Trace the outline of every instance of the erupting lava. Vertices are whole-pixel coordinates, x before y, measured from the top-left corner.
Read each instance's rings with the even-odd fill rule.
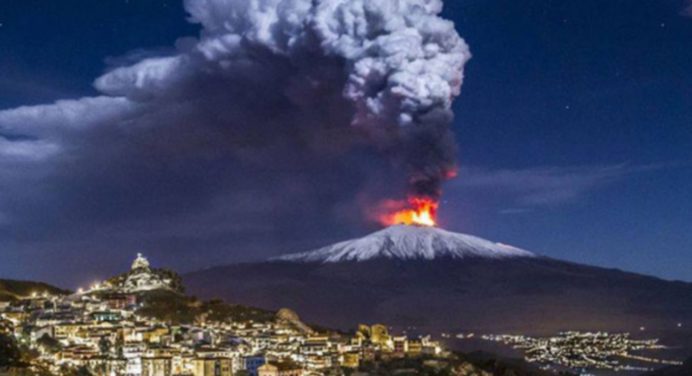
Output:
[[[436,216],[439,203],[429,198],[419,197],[412,197],[408,199],[408,208],[402,209],[392,213],[385,214],[380,217],[380,221],[387,226],[400,224],[426,226],[430,226],[431,227],[436,225]]]

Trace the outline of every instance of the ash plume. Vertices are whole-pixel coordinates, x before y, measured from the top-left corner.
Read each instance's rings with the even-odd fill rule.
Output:
[[[217,238],[224,234],[272,233],[272,238],[283,244],[288,233],[313,231],[324,224],[325,216],[337,221],[357,216],[348,209],[364,191],[372,190],[382,197],[393,197],[408,189],[411,194],[438,197],[441,183],[455,170],[455,143],[450,131],[452,101],[459,95],[469,50],[452,23],[440,17],[441,0],[185,0],[190,22],[201,24],[200,36],[178,39],[174,52],[162,57],[143,52],[113,62],[126,62],[94,80],[99,96],[0,111],[0,212],[16,239],[45,240],[59,233],[71,240],[70,231],[89,227],[135,243],[144,236],[181,237],[186,239]],[[64,213],[60,218],[44,215],[53,212]],[[302,221],[290,221],[300,212]]]
[[[392,156],[410,175],[411,188],[418,194],[438,196],[441,182],[454,168],[455,146],[447,125],[451,122],[450,104],[459,93],[463,78],[463,68],[470,55],[468,48],[455,30],[453,24],[438,17],[443,3],[433,0],[337,0],[319,1],[297,0],[222,1],[218,0],[187,0],[185,4],[193,22],[199,22],[203,27],[199,40],[180,41],[180,55],[156,59],[147,59],[134,65],[117,69],[96,80],[96,87],[106,94],[147,101],[166,100],[166,96],[189,95],[190,89],[211,77],[229,81],[229,86],[248,79],[247,86],[257,83],[259,91],[283,91],[289,104],[303,111],[315,112],[316,94],[333,98],[331,105],[342,108],[326,109],[345,117],[356,130],[361,132],[383,152]],[[323,124],[307,124],[321,129]]]

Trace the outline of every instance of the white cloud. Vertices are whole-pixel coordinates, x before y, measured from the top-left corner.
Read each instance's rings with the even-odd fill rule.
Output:
[[[152,58],[147,58],[131,66],[119,67],[108,73],[100,77],[95,81],[94,86],[103,93],[114,96],[122,96],[146,98],[150,95],[163,92],[173,85],[185,75],[185,71],[184,56],[172,56],[174,57]]]
[[[17,133],[24,135],[29,134],[37,137],[55,135],[63,132],[86,127],[96,124],[101,124],[123,118],[135,109],[135,105],[127,99],[119,97],[98,96],[100,97],[87,97],[75,100],[60,100],[48,105],[26,106],[0,111],[0,131]]]
[[[0,137],[0,161],[8,162],[27,161],[37,161],[42,160],[56,154],[60,149],[57,144],[41,140],[35,141],[24,140],[18,141],[11,141]]]

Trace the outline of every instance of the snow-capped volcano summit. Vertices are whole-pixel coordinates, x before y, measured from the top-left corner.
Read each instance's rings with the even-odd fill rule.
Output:
[[[347,261],[361,261],[382,258],[407,260],[420,259],[430,260],[440,258],[451,258],[458,259],[470,257],[493,258],[528,257],[536,257],[533,253],[517,248],[468,235],[456,233],[433,227],[405,225],[395,225],[361,238],[345,241],[313,251],[288,255],[273,259],[281,261],[333,263]]]

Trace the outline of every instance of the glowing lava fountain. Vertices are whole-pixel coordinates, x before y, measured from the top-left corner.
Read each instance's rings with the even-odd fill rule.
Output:
[[[438,202],[429,198],[421,197],[412,197],[408,199],[408,207],[394,212],[382,215],[380,218],[381,223],[388,226],[402,224],[410,225],[429,226],[429,227],[436,226],[436,218],[438,206]]]

